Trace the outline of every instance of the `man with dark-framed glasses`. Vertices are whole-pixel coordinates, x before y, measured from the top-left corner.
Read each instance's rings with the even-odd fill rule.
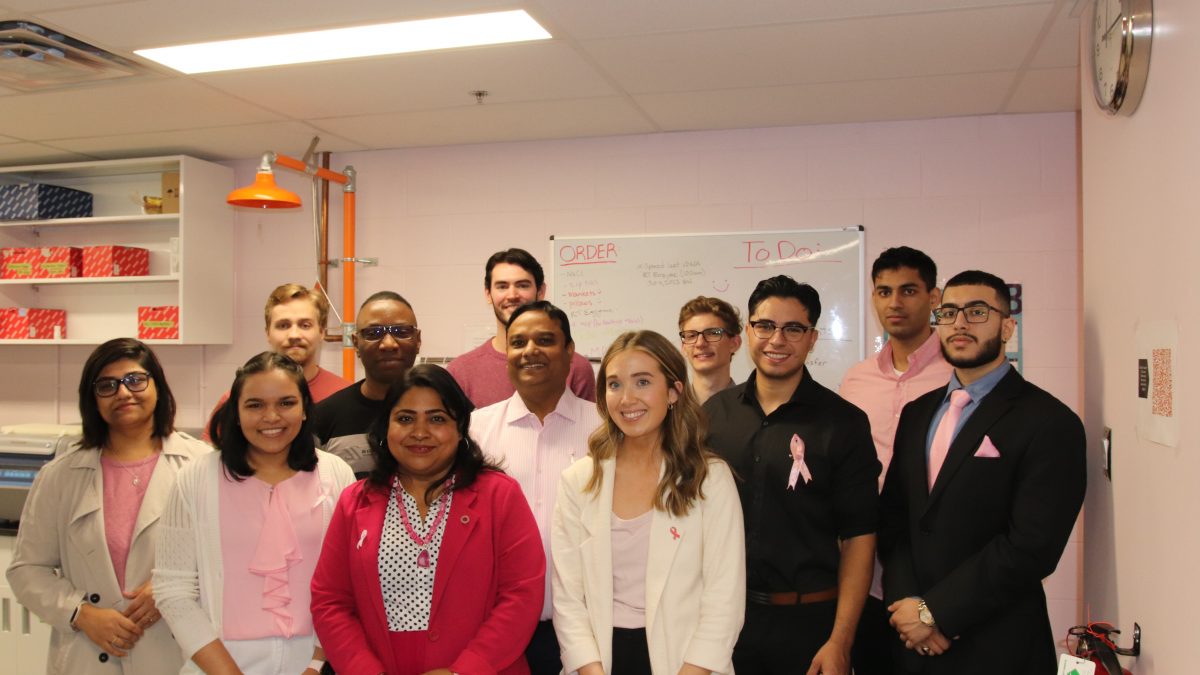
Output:
[[[364,378],[327,398],[315,407],[313,429],[324,449],[343,458],[361,479],[373,468],[374,462],[366,435],[372,423],[383,411],[384,399],[390,386],[399,379],[413,366],[421,345],[421,336],[413,308],[401,295],[391,291],[380,291],[367,298],[360,307],[352,340],[364,372]]]
[[[814,380],[804,364],[817,339],[821,306],[818,291],[783,274],[758,283],[748,302],[747,345],[755,369],[746,382],[715,394],[703,406],[709,418],[708,445],[728,462],[738,476],[746,532],[747,598],[745,622],[732,657],[738,675],[848,674],[851,645],[872,576],[878,509],[877,477],[880,470],[866,414]]]
[[[947,282],[940,305],[932,311],[943,354],[954,370],[949,383],[905,406],[896,432],[893,458],[881,499],[880,555],[884,569],[884,594],[899,641],[898,665],[908,673],[1056,673],[1055,645],[1041,581],[1055,569],[1082,505],[1086,481],[1084,430],[1078,416],[1057,399],[1026,381],[1007,361],[1003,346],[1015,331],[1009,287],[998,276],[974,270],[960,273]]]

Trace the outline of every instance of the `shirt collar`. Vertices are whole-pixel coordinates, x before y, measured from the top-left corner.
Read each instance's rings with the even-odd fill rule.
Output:
[[[815,389],[815,381],[805,365],[802,378],[786,404],[810,402],[813,398],[813,393]],[[750,373],[740,397],[743,402],[758,405],[756,389],[757,368]]]
[[[965,389],[970,396],[972,402],[979,402],[995,388],[998,384],[1011,370],[1011,364],[1006,361],[973,383],[964,386],[958,379],[956,372],[952,373],[944,401],[949,398],[950,393],[958,389]]]
[[[890,338],[885,344],[877,358],[877,364],[881,373],[886,376],[901,379],[914,376],[936,359],[941,357],[941,344],[937,331],[933,330],[924,342],[909,357],[909,368],[898,376],[894,373],[893,356],[893,344]]]
[[[504,424],[512,424],[530,417],[537,418],[529,409],[518,392],[515,392],[508,401],[504,417]],[[554,410],[547,416],[556,415],[572,423],[577,421],[577,409],[572,400],[577,398],[568,386],[558,401]]]

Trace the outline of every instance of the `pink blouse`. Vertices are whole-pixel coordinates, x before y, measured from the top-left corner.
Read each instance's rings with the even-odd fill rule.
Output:
[[[324,502],[318,472],[301,472],[273,486],[251,476],[238,483],[222,471],[219,483],[221,546],[223,586],[222,638],[232,640],[309,635],[313,632],[310,610],[310,582],[321,548],[324,532],[321,507]]]
[[[645,613],[646,597],[645,582],[649,551],[650,527],[653,521],[653,508],[628,521],[612,513],[611,528],[613,586],[613,626],[620,628],[645,628]]]
[[[150,457],[132,462],[119,462],[101,455],[104,529],[108,548],[118,584],[123,592],[128,590],[125,577],[126,565],[138,514],[149,482],[161,453],[155,452]],[[133,580],[132,586],[136,588],[147,580]]]

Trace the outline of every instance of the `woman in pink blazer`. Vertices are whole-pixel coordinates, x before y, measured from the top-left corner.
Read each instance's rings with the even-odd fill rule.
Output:
[[[504,674],[526,675],[529,671],[523,653],[540,615],[544,592],[545,558],[537,525],[517,482],[487,462],[467,431],[472,405],[446,370],[429,364],[414,367],[389,391],[383,415],[369,433],[377,465],[370,476],[343,492],[330,524],[312,583],[312,617],[327,659],[339,675]]]

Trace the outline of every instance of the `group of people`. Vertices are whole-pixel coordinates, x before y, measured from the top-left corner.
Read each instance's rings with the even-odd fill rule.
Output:
[[[678,342],[644,329],[617,336],[594,371],[575,350],[568,315],[548,301],[541,264],[520,248],[499,251],[485,265],[484,298],[495,313],[496,335],[448,365],[415,364],[422,338],[413,307],[394,291],[375,292],[359,308],[353,340],[365,377],[351,384],[317,365],[329,308],[322,294],[290,283],[272,292],[264,309],[269,349],[243,364],[204,430],[210,445],[174,430],[175,404],[160,363],[147,345],[125,337],[98,346],[84,366],[79,387],[83,441],[40,471],[26,503],[8,579],[19,601],[53,626],[49,673],[518,674],[642,675],[1055,672],[1054,646],[1041,581],[1057,564],[1082,503],[1085,483],[1083,430],[1077,415],[1012,369],[1002,348],[1013,332],[1008,285],[992,274],[967,270],[938,288],[935,263],[918,250],[901,247],[886,250],[872,266],[873,305],[889,338],[882,350],[848,372],[837,393],[815,381],[804,365],[818,338],[821,307],[818,291],[783,274],[760,281],[746,304],[746,322],[726,300],[699,296],[681,307]],[[729,365],[744,342],[755,369],[743,384],[732,381]]]

